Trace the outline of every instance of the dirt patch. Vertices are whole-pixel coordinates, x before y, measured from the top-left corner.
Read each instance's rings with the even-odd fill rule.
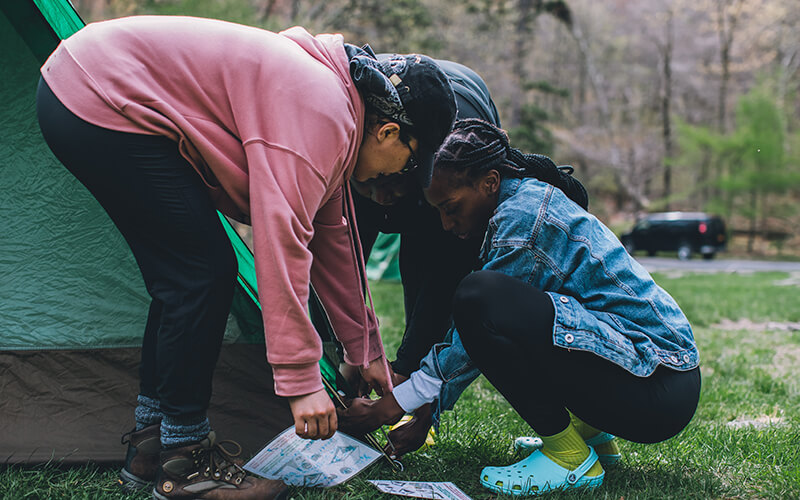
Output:
[[[726,426],[735,429],[739,429],[747,427],[752,427],[756,429],[760,429],[768,427],[778,426],[782,426],[786,424],[784,417],[771,416],[767,415],[764,415],[753,418],[738,418],[732,421],[726,423]]]
[[[748,319],[731,320],[726,318],[710,327],[719,331],[718,335],[733,339],[739,335],[735,332],[749,332],[749,334],[735,340],[735,344],[723,349],[723,355],[737,355],[746,345],[748,349],[757,347],[766,353],[759,358],[760,362],[753,361],[753,366],[762,368],[774,378],[780,379],[787,384],[791,391],[797,391],[800,386],[800,346],[796,338],[796,332],[800,332],[800,322],[782,322],[774,321],[758,322]]]
[[[800,373],[798,369],[800,365],[800,346],[792,345],[785,345],[783,346],[778,346],[772,360],[772,375],[783,378],[798,377]]]
[[[792,272],[788,278],[781,280],[777,280],[772,283],[776,286],[800,286],[800,273],[796,272]]]

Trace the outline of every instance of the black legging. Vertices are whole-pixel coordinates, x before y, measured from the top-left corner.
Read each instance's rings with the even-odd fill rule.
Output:
[[[77,117],[60,102],[44,81],[40,80],[37,96],[37,111],[44,138],[55,155],[89,190],[107,212],[130,246],[152,300],[144,333],[140,374],[141,394],[160,400],[163,413],[173,416],[201,415],[207,409],[211,394],[213,372],[219,353],[234,290],[237,266],[235,255],[201,178],[180,154],[176,143],[166,137],[118,132],[95,126]]]
[[[553,435],[565,429],[569,423],[568,409],[589,425],[631,441],[645,443],[659,442],[677,434],[689,423],[696,409],[701,385],[699,367],[682,373],[660,365],[650,377],[638,377],[609,361],[591,352],[564,349],[553,345],[554,308],[549,295],[517,279],[492,271],[480,271],[467,276],[458,287],[454,300],[454,319],[464,347],[479,369],[533,429],[541,435]]]

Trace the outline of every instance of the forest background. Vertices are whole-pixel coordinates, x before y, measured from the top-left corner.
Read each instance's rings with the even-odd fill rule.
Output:
[[[645,212],[672,210],[709,211],[724,216],[731,233],[729,250],[736,255],[800,257],[800,144],[800,11],[795,0],[468,0],[72,0],[85,22],[138,14],[180,14],[222,19],[277,31],[299,24],[314,33],[340,32],[350,44],[369,44],[378,52],[417,52],[466,64],[484,77],[515,147],[552,156],[558,164],[571,164],[590,192],[592,212],[619,233]]]

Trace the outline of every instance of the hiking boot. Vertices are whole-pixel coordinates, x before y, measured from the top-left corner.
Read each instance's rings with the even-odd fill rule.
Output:
[[[119,474],[118,483],[121,487],[127,490],[139,490],[150,486],[154,483],[159,467],[159,454],[161,449],[160,440],[160,424],[154,424],[137,431],[133,430],[123,435],[121,442],[128,445],[125,463]]]
[[[217,444],[215,432],[211,431],[207,438],[196,444],[162,451],[160,457],[160,475],[153,490],[153,498],[158,500],[181,499],[226,500],[274,500],[286,498],[288,488],[281,481],[258,478],[248,475],[241,465],[241,461],[236,458],[241,452],[241,446],[232,441],[222,441]],[[238,448],[235,454],[228,451],[221,444],[228,443]]]

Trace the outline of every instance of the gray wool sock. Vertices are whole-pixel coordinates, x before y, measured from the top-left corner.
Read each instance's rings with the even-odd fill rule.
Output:
[[[211,430],[209,422],[205,413],[200,415],[188,416],[173,416],[165,415],[161,423],[161,443],[163,449],[176,448],[189,445],[194,444],[206,438]]]
[[[160,409],[160,404],[159,400],[142,395],[139,395],[137,399],[137,406],[135,410],[136,431],[142,430],[142,429],[151,425],[160,423],[162,421],[163,415]]]

